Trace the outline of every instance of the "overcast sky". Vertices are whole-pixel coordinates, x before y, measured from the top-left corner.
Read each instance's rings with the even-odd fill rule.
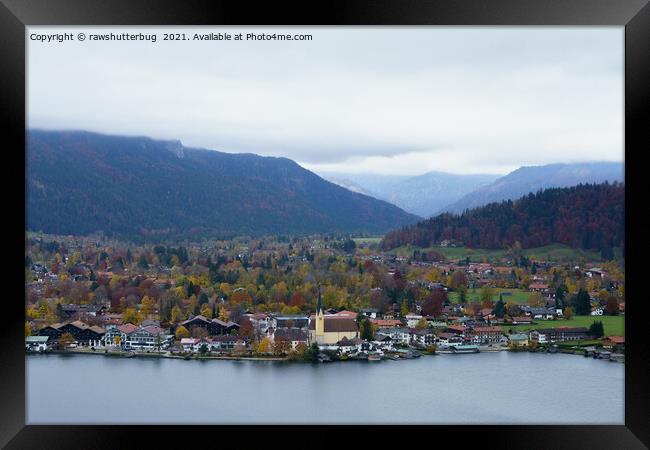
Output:
[[[29,128],[73,129],[181,140],[183,145],[290,158],[313,171],[364,172],[417,175],[432,170],[460,173],[505,173],[521,166],[560,162],[623,161],[623,27],[413,27],[321,27],[299,28],[261,27],[160,28],[146,27],[29,27],[27,77]],[[312,33],[312,41],[207,41],[162,42],[162,32],[185,32],[190,40],[195,33],[222,32]],[[155,32],[157,43],[129,41],[41,43],[29,39],[31,33]]]

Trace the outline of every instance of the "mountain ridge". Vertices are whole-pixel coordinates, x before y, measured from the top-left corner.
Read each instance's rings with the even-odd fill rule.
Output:
[[[86,234],[101,231],[118,234],[182,234],[189,231],[210,233],[223,232],[249,234],[281,233],[354,232],[378,233],[419,219],[386,202],[349,191],[326,181],[287,158],[261,156],[250,153],[237,154],[183,146],[179,140],[157,140],[141,136],[120,136],[76,130],[53,131],[28,129],[27,150],[27,229],[63,234]]]

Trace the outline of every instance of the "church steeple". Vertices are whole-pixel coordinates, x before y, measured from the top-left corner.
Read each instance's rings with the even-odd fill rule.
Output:
[[[320,286],[318,286],[318,299],[316,308],[316,312],[315,335],[318,336],[324,336],[324,314],[322,306],[322,300],[320,292]]]
[[[320,289],[320,285],[318,285],[318,297],[316,309],[316,315],[318,315],[321,310],[322,312],[322,301]]]

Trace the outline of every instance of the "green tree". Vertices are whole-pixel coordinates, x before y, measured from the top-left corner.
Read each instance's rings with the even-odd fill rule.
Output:
[[[589,334],[595,338],[600,338],[604,336],[604,327],[602,322],[600,321],[595,321],[590,325],[589,330]]]
[[[497,317],[499,318],[503,318],[504,317],[506,312],[505,305],[502,299],[502,296],[500,295],[499,299],[495,305],[493,310],[493,314]]]
[[[589,294],[585,290],[581,288],[576,295],[573,296],[572,301],[572,305],[574,309],[576,315],[589,315],[591,311],[591,304]]]

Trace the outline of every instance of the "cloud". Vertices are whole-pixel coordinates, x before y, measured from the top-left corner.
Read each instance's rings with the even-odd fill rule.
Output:
[[[43,44],[28,42],[28,122],[30,127],[86,129],[112,133],[144,135],[165,139],[180,139],[185,145],[237,152],[289,157],[310,168],[331,168],[370,172],[416,174],[435,169],[461,173],[498,173],[523,165],[585,160],[623,160],[623,28],[544,28],[390,27],[350,28],[315,27],[290,30],[313,34],[312,42],[163,42],[151,43],[123,42]],[[242,27],[221,28],[232,33],[250,31]],[[191,36],[196,29],[173,29]],[[280,33],[281,28],[265,29]]]

